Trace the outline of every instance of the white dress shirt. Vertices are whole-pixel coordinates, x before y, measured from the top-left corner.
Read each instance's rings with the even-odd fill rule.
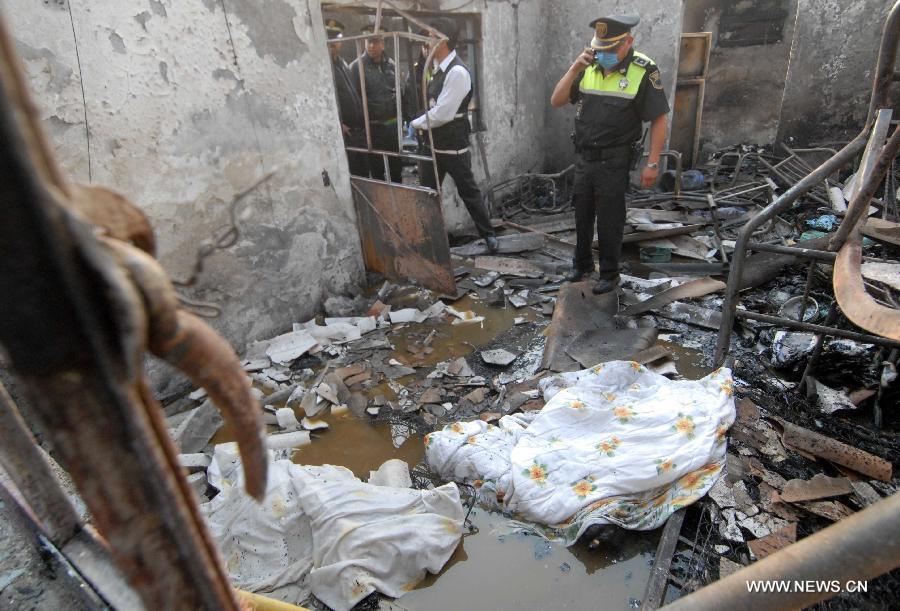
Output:
[[[446,76],[442,90],[434,106],[425,114],[413,120],[411,124],[414,129],[421,130],[427,129],[429,122],[432,129],[442,126],[452,121],[456,115],[463,100],[470,91],[472,86],[470,74],[463,66],[458,65],[450,69]],[[435,75],[439,71],[446,71],[448,66],[457,56],[455,49],[439,64],[435,63]]]

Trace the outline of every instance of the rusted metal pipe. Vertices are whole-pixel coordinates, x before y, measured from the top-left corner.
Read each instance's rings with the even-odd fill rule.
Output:
[[[850,583],[852,588],[859,582],[874,578],[900,566],[900,495],[895,494],[753,564],[668,605],[665,609],[673,611],[718,611],[724,609],[732,611],[801,609],[835,596]],[[750,592],[751,584],[785,582],[789,585],[784,592]],[[817,587],[824,582],[831,587]]]

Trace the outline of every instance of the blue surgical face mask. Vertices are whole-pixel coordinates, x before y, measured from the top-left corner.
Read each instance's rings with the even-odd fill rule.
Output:
[[[605,70],[609,70],[616,66],[619,62],[618,55],[615,51],[594,51],[595,64]]]

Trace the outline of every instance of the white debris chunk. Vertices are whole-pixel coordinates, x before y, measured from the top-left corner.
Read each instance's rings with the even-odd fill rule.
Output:
[[[384,463],[375,471],[370,471],[368,483],[372,485],[383,486],[387,486],[399,488],[412,488],[413,484],[411,479],[409,467],[405,461],[398,459],[390,459]]]
[[[297,419],[293,409],[285,407],[276,410],[275,414],[277,423],[280,428],[286,431],[295,431],[300,428],[300,423]]]
[[[747,517],[739,522],[740,527],[747,529],[757,538],[765,537],[789,525],[788,521],[779,518],[767,513],[761,512],[758,515]]]
[[[311,440],[309,431],[298,431],[267,436],[267,448],[271,450],[280,450],[300,447],[310,444]]]
[[[513,362],[517,357],[517,355],[501,348],[493,350],[482,351],[481,356],[484,362],[488,364],[503,366],[506,366]]]
[[[308,431],[323,430],[328,429],[329,427],[328,423],[322,420],[313,420],[309,418],[304,417],[301,422],[304,429]]]
[[[720,509],[733,508],[737,505],[735,499],[732,489],[727,485],[726,478],[722,477],[712,486],[708,493],[709,496]]]
[[[186,469],[205,469],[211,464],[211,458],[209,455],[202,453],[192,453],[190,454],[178,454],[178,461],[180,466]]]
[[[319,345],[316,339],[305,330],[300,330],[278,336],[272,340],[266,352],[267,356],[274,362],[281,364],[289,364],[312,349]]]

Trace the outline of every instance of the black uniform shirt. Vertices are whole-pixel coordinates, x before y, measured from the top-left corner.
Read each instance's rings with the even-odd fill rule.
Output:
[[[642,123],[656,118],[669,112],[669,106],[661,82],[659,68],[651,62],[645,66],[645,71],[637,92],[633,99],[627,99],[622,97],[583,95],[579,89],[584,73],[580,74],[573,84],[570,94],[570,101],[578,106],[576,113],[576,149],[613,147],[628,144],[640,138]],[[629,50],[628,54],[615,69],[622,78],[627,74],[629,66],[634,60],[634,50]]]
[[[338,55],[332,61],[332,65],[341,123],[351,128],[362,128],[364,124],[364,118],[361,100],[353,84],[353,77],[346,62]]]
[[[353,62],[350,66],[350,72],[355,76],[353,82],[358,94],[362,97],[358,72],[358,64],[361,60],[365,71],[366,87],[366,98],[370,121],[384,121],[397,118],[396,97],[395,68],[394,62],[386,54],[382,56],[382,61],[377,63],[372,60],[368,53],[364,53],[361,57]]]

